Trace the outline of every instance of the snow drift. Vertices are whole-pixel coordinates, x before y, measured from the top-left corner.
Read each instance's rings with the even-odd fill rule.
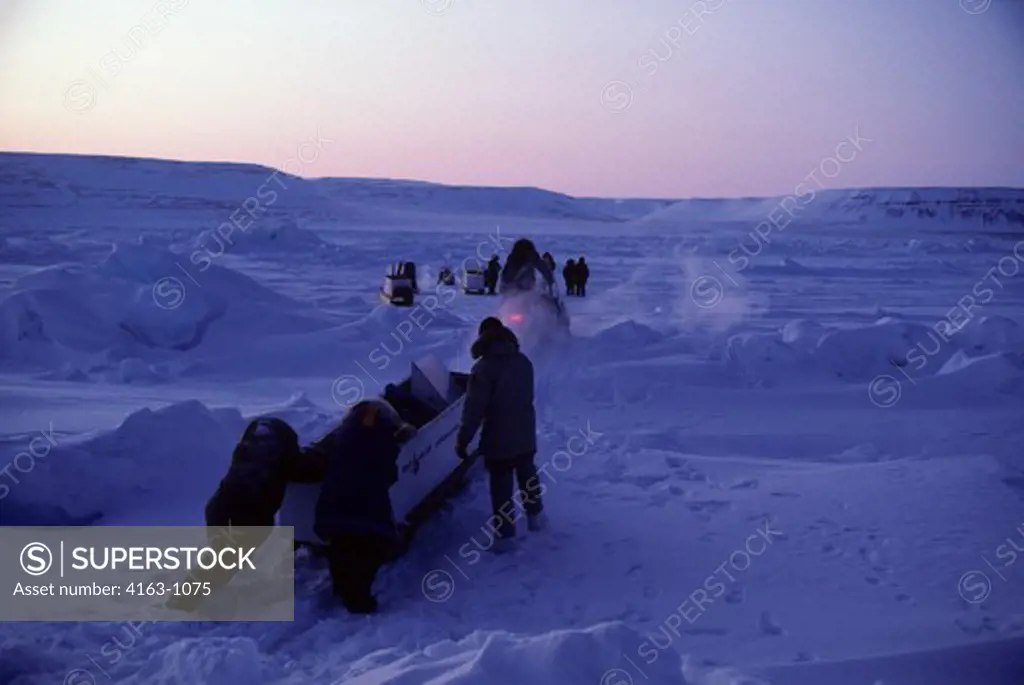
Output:
[[[233,448],[244,428],[245,421],[236,409],[210,410],[198,401],[173,404],[157,410],[142,409],[129,415],[116,430],[58,440],[45,459],[36,459],[30,472],[24,474],[0,506],[0,525],[69,525],[75,522],[100,522],[132,510],[161,510],[165,512],[162,524],[150,521],[149,525],[193,525],[202,522],[202,511],[192,510],[188,521],[176,521],[174,512],[186,511],[181,503],[205,502],[224,474]]]
[[[112,355],[118,362],[128,357],[163,359],[173,353],[190,351],[206,343],[228,345],[240,343],[239,330],[250,336],[322,330],[334,324],[317,310],[264,287],[251,278],[217,264],[193,275],[183,269],[173,252],[141,243],[134,244],[118,243],[98,266],[64,265],[42,268],[18,278],[7,296],[0,303],[0,359],[10,365],[53,370],[68,363],[91,366],[102,362],[103,355]]]
[[[966,367],[965,360],[1006,353],[1012,358],[1023,350],[1019,324],[1004,316],[985,316],[965,322],[957,329],[946,320],[932,326],[885,317],[870,325],[839,328],[805,320],[796,320],[771,333],[742,333],[729,337],[725,358],[727,366],[742,378],[757,382],[776,382],[831,378],[854,382],[865,381],[886,374],[916,379],[944,373],[954,373]],[[962,360],[951,366],[953,358]]]

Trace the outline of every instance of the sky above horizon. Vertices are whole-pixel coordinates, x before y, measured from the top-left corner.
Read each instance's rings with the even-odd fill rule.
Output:
[[[1024,186],[1024,2],[1012,0],[516,0],[508,3],[461,0],[90,0],[0,0],[0,150],[136,156],[199,161],[251,162],[281,168],[299,153],[312,161],[301,165],[301,175],[416,179],[462,185],[535,186],[579,196],[684,198],[785,195],[810,177],[822,187],[943,186]],[[320,138],[317,154],[303,142]]]

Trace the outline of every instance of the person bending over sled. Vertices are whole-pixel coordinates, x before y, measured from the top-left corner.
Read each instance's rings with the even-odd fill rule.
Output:
[[[273,527],[289,482],[316,483],[323,478],[326,463],[319,455],[303,453],[299,446],[299,437],[287,422],[274,417],[260,417],[250,422],[234,450],[229,470],[206,505],[205,514],[207,526],[213,528],[233,526]]]
[[[339,426],[306,450],[326,460],[326,469],[315,511],[314,532],[328,544],[328,559],[333,591],[351,613],[374,613],[379,606],[372,593],[372,587],[380,567],[393,557],[401,542],[388,491],[398,479],[397,459],[402,445],[415,434],[415,428],[403,421],[391,405],[380,399],[361,401],[352,407]]]
[[[288,482],[316,483],[322,479],[326,463],[315,456],[302,454],[297,434],[287,422],[274,417],[259,417],[250,422],[233,451],[228,471],[207,503],[204,511],[210,545],[217,550],[230,546],[260,547],[268,538],[284,499]],[[216,568],[194,572],[187,580],[194,582],[208,582],[215,586],[227,584],[234,577],[236,570]],[[198,595],[173,597],[167,606],[187,611],[195,608],[202,597]]]
[[[509,550],[516,532],[514,519],[509,519],[513,510],[514,481],[518,481],[520,495],[531,532],[541,530],[546,523],[541,496],[541,486],[534,460],[536,452],[536,420],[534,406],[534,369],[531,361],[520,351],[516,335],[493,316],[481,321],[478,332],[479,336],[471,348],[472,357],[477,360],[472,368],[456,440],[456,451],[461,460],[468,459],[468,446],[482,425],[479,447],[489,474],[495,538],[492,549],[499,553]]]

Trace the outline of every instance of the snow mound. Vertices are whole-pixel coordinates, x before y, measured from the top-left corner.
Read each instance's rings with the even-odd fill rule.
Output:
[[[325,241],[313,231],[301,227],[292,218],[276,221],[258,220],[242,230],[218,232],[220,228],[205,230],[191,242],[191,247],[200,254],[192,253],[189,258],[193,263],[213,260],[225,253],[258,255],[267,254],[298,254],[306,258],[318,252],[340,252],[340,247]]]
[[[937,373],[938,377],[969,387],[992,390],[1024,398],[1024,355],[1019,353],[1003,352],[980,357],[970,357],[963,351],[958,351]]]
[[[639,634],[616,622],[600,624],[586,629],[562,630],[531,636],[516,636],[506,632],[474,632],[459,642],[445,641],[429,646],[421,652],[375,668],[373,654],[353,664],[353,671],[360,672],[358,676],[344,679],[350,685],[410,685],[421,683],[436,685],[505,685],[509,683],[529,683],[533,685],[623,685],[632,682],[631,665],[619,656],[633,650],[644,640]],[[643,669],[650,681],[666,685],[687,685],[680,657],[669,650]]]
[[[1020,349],[1024,343],[1024,335],[1016,321],[1003,316],[994,315],[982,317],[964,327],[960,341],[962,348],[973,355],[987,355],[1004,350],[1011,351]]]
[[[1004,317],[988,317],[969,323],[954,331],[946,321],[931,327],[886,317],[870,325],[846,328],[825,327],[814,321],[800,320],[790,322],[779,331],[771,333],[743,333],[730,336],[726,348],[725,361],[732,371],[753,382],[774,382],[787,379],[812,377],[837,378],[849,381],[865,381],[883,374],[893,375],[897,366],[918,377],[955,372],[964,367],[964,360],[994,355],[992,364],[1004,364],[1012,358],[999,353],[1020,351],[1020,333],[1016,323]],[[954,358],[961,360],[947,367]]]
[[[664,333],[630,319],[614,325],[600,331],[591,339],[592,345],[614,349],[617,353],[625,349],[646,347],[662,342],[666,337]]]
[[[320,437],[330,429],[341,417],[338,411],[326,411],[310,399],[305,392],[296,392],[284,403],[271,407],[259,412],[260,415],[270,416],[282,419],[292,426],[303,440],[310,441]]]
[[[105,380],[110,383],[125,384],[157,384],[166,382],[168,379],[151,365],[141,359],[133,357],[121,360],[114,368],[108,371]]]
[[[132,413],[114,430],[73,440],[58,439],[46,457],[36,459],[33,468],[9,494],[0,513],[0,522],[10,526],[15,519],[19,525],[68,525],[68,520],[94,519],[142,505],[159,506],[172,513],[174,501],[203,502],[213,491],[226,469],[233,448],[244,429],[245,421],[236,409],[211,410],[197,401],[188,401],[153,410],[147,408]],[[179,522],[169,520],[162,525],[184,525]]]
[[[924,325],[903,322],[889,318],[883,318],[871,325],[861,327],[828,331],[820,340],[814,354],[816,366],[837,377],[849,380],[866,380],[883,373],[891,373],[894,366],[913,366],[917,371],[930,375],[935,373],[959,348],[954,340],[946,341],[937,333]],[[925,366],[919,365],[922,359]]]
[[[92,382],[88,374],[73,364],[69,363],[65,363],[58,369],[38,376],[39,380],[74,382]]]
[[[774,382],[788,377],[796,371],[806,370],[806,355],[796,348],[786,343],[776,334],[741,333],[731,336],[728,341],[725,354],[726,364],[742,377],[757,382]]]
[[[781,328],[781,339],[783,343],[807,351],[816,347],[821,339],[829,329],[816,321],[799,319],[788,322]]]
[[[463,329],[468,325],[466,320],[449,310],[442,308],[430,310],[423,306],[422,302],[410,308],[398,307],[387,305],[378,306],[366,315],[340,328],[338,332],[341,339],[356,341],[379,340],[391,336],[408,341],[412,336],[421,335],[432,329]]]
[[[255,640],[243,637],[216,637],[212,638],[188,638],[173,643],[151,655],[147,660],[144,667],[127,679],[120,681],[125,685],[133,684],[176,685],[184,683],[232,685],[236,684],[257,685],[266,682],[262,675],[261,656]]]
[[[108,256],[97,266],[67,265],[42,268],[16,279],[11,293],[0,304],[0,359],[13,363],[52,369],[110,349],[121,349],[126,357],[145,357],[155,353],[188,351],[207,341],[214,323],[220,324],[212,332],[224,342],[239,343],[239,336],[249,338],[265,333],[298,333],[324,329],[332,325],[321,312],[268,289],[247,276],[218,265],[191,276],[168,250],[143,243],[116,243]],[[141,366],[121,369],[137,381]]]
[[[24,236],[0,236],[0,263],[9,264],[49,265],[59,262],[72,261],[80,257],[80,248],[76,249],[65,242],[61,242],[49,236],[28,234]]]

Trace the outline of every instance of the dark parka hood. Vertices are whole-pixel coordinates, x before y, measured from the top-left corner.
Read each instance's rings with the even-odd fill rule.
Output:
[[[519,340],[512,331],[506,327],[486,331],[479,336],[471,347],[471,356],[475,360],[487,355],[500,355],[513,354],[519,351]]]

